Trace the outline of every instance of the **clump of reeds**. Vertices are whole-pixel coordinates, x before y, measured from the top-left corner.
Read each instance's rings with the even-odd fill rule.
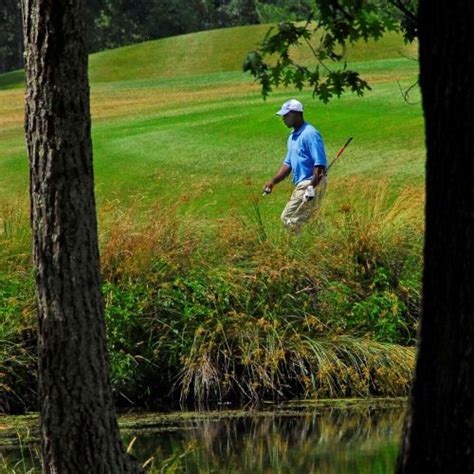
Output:
[[[189,398],[201,404],[210,400],[235,399],[255,401],[292,397],[336,397],[380,395],[399,396],[407,393],[414,363],[414,349],[345,336],[328,334],[320,321],[310,315],[304,321],[281,318],[251,317],[241,314],[235,314],[216,320],[208,320],[196,329],[190,350],[182,359],[183,366],[177,384],[183,401]]]
[[[382,266],[390,270],[394,277],[400,276],[407,265],[421,265],[421,248],[423,232],[423,207],[424,195],[419,188],[404,187],[396,196],[391,196],[389,184],[380,181],[354,180],[346,183],[337,204],[330,210],[331,214],[323,216],[324,222],[322,242],[325,252],[318,254],[330,265],[337,268],[344,260],[345,271],[356,276],[370,276]]]

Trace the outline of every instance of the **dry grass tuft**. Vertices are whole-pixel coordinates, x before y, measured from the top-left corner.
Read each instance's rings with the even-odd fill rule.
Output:
[[[176,206],[166,209],[157,205],[146,211],[138,210],[138,204],[133,204],[128,210],[103,208],[101,212],[108,214],[108,221],[106,229],[101,236],[101,260],[103,276],[106,280],[115,281],[124,278],[136,278],[145,275],[150,276],[157,273],[163,272],[170,268],[178,268],[186,266],[199,245],[199,234],[197,228],[190,219],[183,219],[177,212]]]
[[[414,348],[359,339],[348,336],[325,334],[323,324],[316,322],[319,332],[304,326],[304,321],[293,319],[252,318],[241,314],[235,314],[216,321],[208,320],[196,329],[190,352],[182,359],[183,365],[176,387],[180,391],[182,403],[189,399],[203,405],[210,400],[218,400],[232,398],[256,402],[266,398],[274,399],[294,396],[313,397],[337,397],[381,395],[386,396],[400,396],[408,393],[415,356]]]

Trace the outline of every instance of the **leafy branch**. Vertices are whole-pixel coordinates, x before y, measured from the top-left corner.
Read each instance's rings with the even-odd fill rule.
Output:
[[[315,9],[304,25],[291,22],[284,22],[275,27],[270,28],[257,50],[249,52],[244,63],[244,71],[251,73],[260,84],[264,99],[278,86],[283,85],[287,87],[292,86],[299,90],[309,86],[313,91],[313,97],[317,97],[324,102],[328,102],[333,96],[339,97],[348,90],[360,96],[371,87],[356,71],[349,69],[343,58],[347,46],[359,40],[379,39],[388,31],[402,32],[406,41],[413,41],[417,34],[416,17],[417,0],[315,0]],[[311,67],[295,62],[291,56],[291,49],[303,45],[308,46],[316,63]],[[319,46],[313,46],[312,40],[319,36]]]

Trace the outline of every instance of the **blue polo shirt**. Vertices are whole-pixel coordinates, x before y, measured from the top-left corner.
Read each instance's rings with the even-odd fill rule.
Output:
[[[294,131],[289,135],[287,147],[287,153],[284,164],[290,167],[292,172],[292,180],[295,185],[304,180],[312,179],[315,166],[322,166],[327,167],[326,155],[323,141],[319,132],[313,126],[306,122],[304,122],[301,127]]]

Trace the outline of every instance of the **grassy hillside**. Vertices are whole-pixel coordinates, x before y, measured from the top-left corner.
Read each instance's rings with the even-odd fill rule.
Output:
[[[247,51],[253,50],[269,29],[269,25],[249,26],[207,31],[167,38],[102,52],[91,55],[89,67],[90,79],[92,83],[137,80],[146,80],[233,71],[240,71]],[[416,54],[416,45],[405,45],[399,35],[391,33],[377,42],[372,41],[348,48],[346,55],[347,61],[359,61],[394,58],[405,56],[412,56]],[[22,70],[0,75],[0,90],[21,87],[23,80]],[[304,64],[311,60],[311,54],[308,48],[302,47],[293,51],[294,57]]]
[[[99,202],[116,198],[127,203],[132,195],[140,194],[152,199],[169,200],[184,199],[194,209],[217,215],[233,203],[241,204],[246,197],[258,195],[261,184],[277,167],[283,156],[287,131],[273,115],[279,104],[289,96],[299,97],[306,105],[306,116],[323,134],[330,157],[350,134],[355,137],[350,151],[333,172],[334,178],[360,176],[390,179],[396,186],[405,183],[420,184],[423,178],[422,118],[419,104],[409,105],[402,100],[397,80],[406,87],[416,79],[417,63],[399,54],[414,54],[414,46],[406,47],[399,36],[390,35],[379,43],[363,43],[348,51],[348,55],[371,82],[374,90],[362,99],[350,95],[326,105],[312,100],[311,94],[279,90],[265,103],[251,78],[240,72],[243,57],[263,35],[268,26],[259,25],[185,35],[104,52],[91,56],[90,63],[95,164]],[[22,131],[23,109],[23,91],[19,88],[0,90],[0,202],[27,194],[27,168]],[[268,200],[268,208],[276,213],[286,198],[290,186],[283,184],[284,192],[278,192]],[[0,86],[19,79],[19,72],[0,76]],[[306,53],[297,52],[304,59]]]
[[[164,39],[104,52],[92,56],[90,66],[90,78],[92,82],[120,81],[135,79],[150,79],[241,70],[244,57],[248,51],[253,50],[269,29],[269,25],[257,25],[253,26],[240,27],[202,32]],[[378,43],[371,41],[366,44],[351,48],[347,51],[347,60],[352,61],[396,57],[402,54],[408,55],[414,53],[415,47],[404,45],[397,34],[390,34]],[[302,48],[294,51],[295,58],[302,62],[308,62],[311,58],[309,48]]]

